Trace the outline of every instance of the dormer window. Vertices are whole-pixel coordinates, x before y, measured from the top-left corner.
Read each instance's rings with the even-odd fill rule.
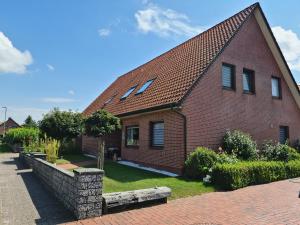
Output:
[[[124,100],[125,99],[135,90],[136,86],[132,87],[119,99]]]
[[[143,93],[149,86],[153,83],[154,79],[150,79],[152,80],[149,80],[145,83],[143,85],[137,92],[136,95]]]

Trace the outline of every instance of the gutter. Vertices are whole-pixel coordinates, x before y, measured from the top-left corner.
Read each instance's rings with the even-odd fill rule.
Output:
[[[182,108],[180,107],[173,107],[170,109],[182,117],[183,121],[184,131],[184,163],[187,159],[187,121],[186,116],[181,112],[177,110]]]

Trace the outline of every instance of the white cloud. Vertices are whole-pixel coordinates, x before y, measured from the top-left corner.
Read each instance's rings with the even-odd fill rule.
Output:
[[[75,101],[75,100],[71,98],[55,97],[45,97],[47,98],[42,98],[42,102],[49,103],[61,104],[62,103],[70,103]]]
[[[52,71],[55,70],[54,66],[50,64],[46,64],[47,68]]]
[[[190,37],[200,33],[205,29],[199,26],[194,26],[190,24],[190,20],[185,14],[179,13],[171,9],[163,9],[155,5],[149,4],[146,9],[137,11],[135,14],[135,17],[137,21],[138,29],[144,33],[152,32],[160,36],[166,37],[172,35],[182,35]]]
[[[102,37],[109,36],[111,33],[110,29],[104,28],[103,29],[99,29],[98,32],[99,36]]]
[[[300,40],[297,34],[291,30],[287,30],[280,26],[276,26],[271,28],[281,49],[286,60],[291,69],[296,71],[300,71]]]
[[[75,91],[74,90],[70,90],[67,92],[71,95],[75,95]]]
[[[3,32],[0,32],[0,73],[13,73],[22,74],[26,72],[27,70],[27,66],[31,64],[32,64],[33,60],[31,54],[28,50],[22,52],[13,46],[12,42],[10,41],[8,37],[5,36]]]

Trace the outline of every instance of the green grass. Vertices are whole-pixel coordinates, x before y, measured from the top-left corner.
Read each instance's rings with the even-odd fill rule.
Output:
[[[2,153],[11,152],[11,148],[7,145],[5,144],[1,144],[0,142],[0,153]]]
[[[198,180],[191,180],[180,177],[175,178],[173,177],[169,177],[155,173],[150,172],[139,169],[134,168],[123,165],[107,160],[104,168],[105,172],[104,183],[104,193],[124,191],[139,189],[149,188],[157,186],[166,186],[172,189],[172,195],[169,199],[175,199],[190,196],[198,195],[203,193],[215,191],[214,187],[205,185]]]
[[[65,154],[67,155],[63,155],[62,158],[58,159],[56,162],[56,164],[62,164],[78,162],[90,160],[92,160],[92,158],[90,157],[85,156],[81,154]]]

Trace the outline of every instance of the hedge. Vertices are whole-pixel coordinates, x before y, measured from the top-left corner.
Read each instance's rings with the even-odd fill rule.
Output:
[[[267,183],[284,179],[291,178],[300,177],[300,161],[298,160],[296,161],[290,161],[286,163],[277,161],[248,161],[240,162],[233,164],[217,164],[214,168],[212,174],[212,182],[216,185],[222,189],[227,190],[233,190],[237,189],[251,185]]]
[[[18,128],[14,128],[7,131],[7,133],[6,133],[3,141],[8,144],[27,144],[32,141],[37,141],[39,137],[39,130],[35,128],[31,128],[22,127]]]

